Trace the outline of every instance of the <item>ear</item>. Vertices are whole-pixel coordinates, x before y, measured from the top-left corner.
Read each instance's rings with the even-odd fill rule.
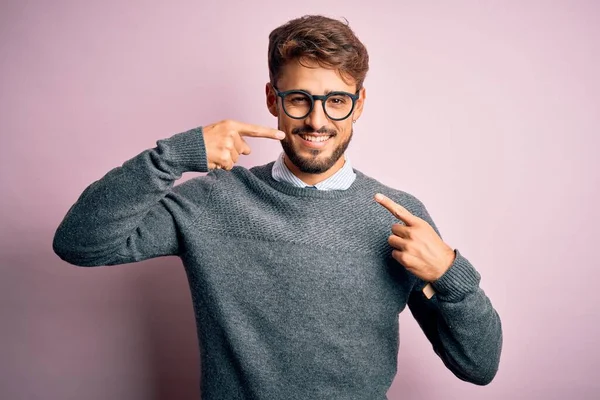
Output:
[[[271,84],[272,83],[267,83],[266,86],[265,90],[266,96],[266,104],[269,111],[273,116],[278,117],[277,96]]]
[[[355,109],[353,113],[353,120],[357,120],[360,116],[362,113],[364,105],[364,103],[366,99],[366,89],[363,87],[359,92],[359,98],[356,102]]]

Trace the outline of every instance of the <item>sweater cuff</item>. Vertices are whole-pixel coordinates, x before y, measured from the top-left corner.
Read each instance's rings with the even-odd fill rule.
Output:
[[[208,165],[202,127],[198,127],[187,131],[176,134],[167,139],[163,139],[158,141],[159,148],[165,149],[171,162],[175,165],[179,166],[183,171],[208,172]]]
[[[466,258],[463,257],[457,249],[454,249],[456,256],[454,261],[450,268],[437,280],[431,283],[436,291],[438,298],[443,301],[454,302],[460,301],[463,297],[469,293],[474,292],[478,289],[480,280],[480,275]]]

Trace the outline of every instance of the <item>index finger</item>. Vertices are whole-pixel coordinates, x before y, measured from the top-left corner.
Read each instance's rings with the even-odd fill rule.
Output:
[[[237,129],[240,135],[243,136],[257,137],[268,138],[279,140],[285,138],[285,133],[276,129],[257,125],[243,123],[239,123]]]
[[[404,207],[396,203],[386,196],[378,192],[375,196],[375,200],[394,215],[397,218],[402,221],[407,225],[413,225],[416,221],[416,217],[412,214]]]

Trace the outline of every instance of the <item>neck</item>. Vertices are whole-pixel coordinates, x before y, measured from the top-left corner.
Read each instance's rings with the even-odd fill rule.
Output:
[[[337,172],[344,166],[345,160],[345,155],[339,158],[333,166],[329,169],[323,173],[317,174],[306,173],[299,170],[298,167],[291,162],[285,154],[284,156],[284,162],[288,169],[297,177],[301,180],[308,185],[312,186],[317,184],[327,179],[332,176]]]

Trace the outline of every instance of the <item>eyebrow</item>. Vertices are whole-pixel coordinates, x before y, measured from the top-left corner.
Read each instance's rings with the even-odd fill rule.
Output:
[[[326,90],[324,93],[324,95],[326,95],[333,92],[348,92],[344,90]],[[313,94],[310,90],[302,88],[298,88],[300,89],[290,89],[293,90],[301,90],[306,92],[310,94]]]

